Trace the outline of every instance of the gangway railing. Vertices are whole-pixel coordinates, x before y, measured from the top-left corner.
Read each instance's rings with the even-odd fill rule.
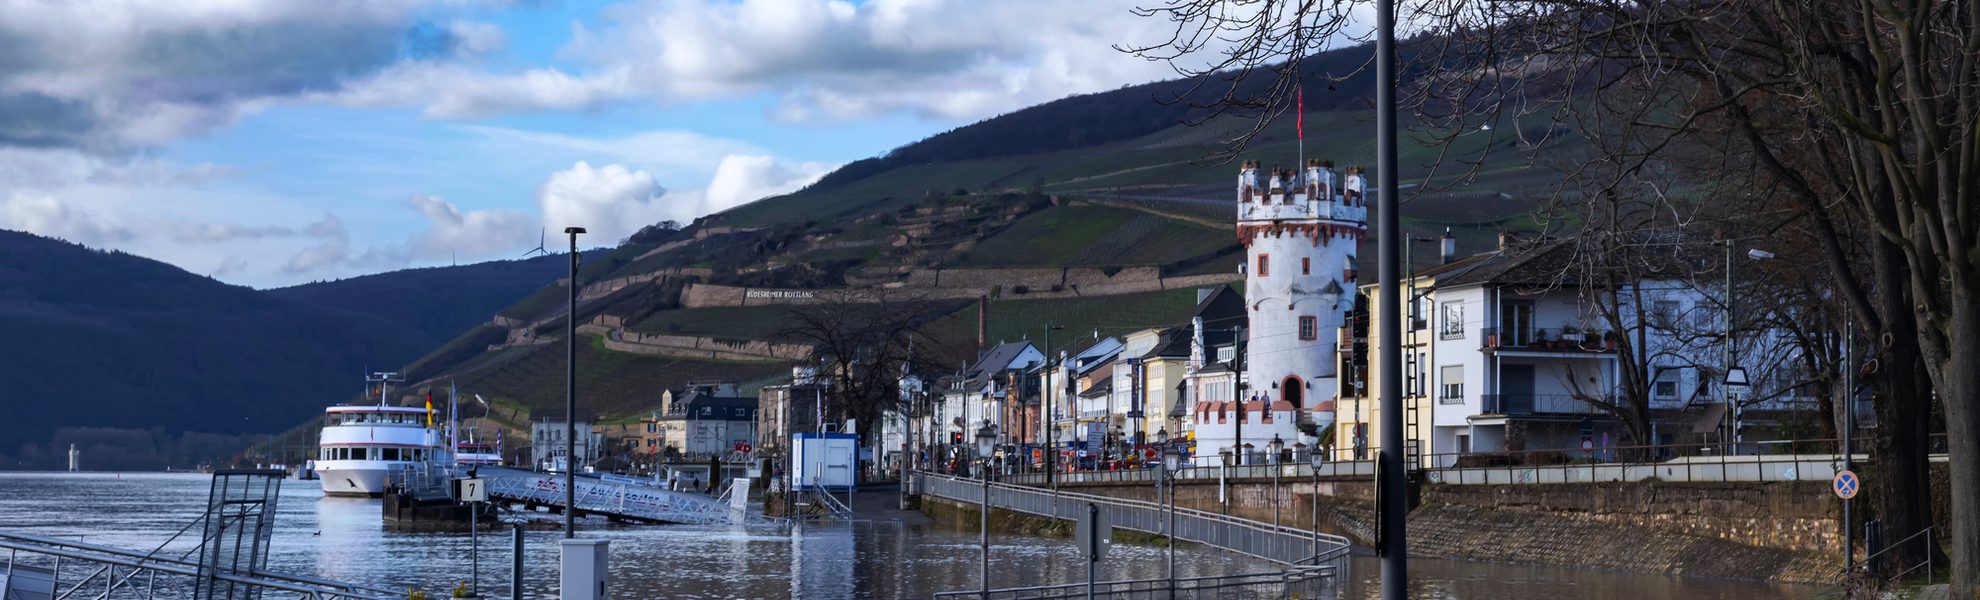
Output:
[[[65,600],[71,598],[113,599],[134,598],[143,600],[192,598],[196,582],[203,576],[231,584],[239,591],[253,591],[265,598],[380,600],[403,598],[407,594],[369,586],[259,569],[241,573],[201,573],[200,562],[125,549],[43,536],[0,530],[0,548],[8,552],[0,567],[0,592],[9,600]]]
[[[738,524],[771,523],[772,519],[750,513],[718,498],[668,490],[653,486],[580,477],[576,480],[575,491],[576,509],[588,513],[659,522],[694,524]],[[490,499],[562,507],[565,501],[564,480],[562,475],[484,475]]]
[[[1169,512],[1174,511],[1175,537],[1287,565],[1305,565],[1332,566],[1345,573],[1351,544],[1346,537],[1245,519],[1197,509],[1164,506],[1158,503],[1042,489],[992,482],[987,486],[981,481],[916,472],[914,489],[923,494],[981,506],[987,489],[989,506],[1059,520],[1077,521],[1086,510],[1085,504],[1093,504],[1108,512],[1113,526],[1158,535],[1168,535]]]

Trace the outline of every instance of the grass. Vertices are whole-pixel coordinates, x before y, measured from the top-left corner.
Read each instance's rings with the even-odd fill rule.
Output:
[[[729,339],[767,339],[788,326],[788,318],[792,307],[783,305],[715,307],[658,311],[642,321],[632,324],[629,328],[637,333],[711,337]]]
[[[774,374],[789,374],[789,365],[781,361],[751,362],[706,360],[604,351],[595,335],[589,343],[577,345],[577,386],[579,403],[604,417],[651,409],[658,405],[661,392],[680,389],[690,381],[755,381]],[[528,355],[499,367],[464,377],[458,381],[463,396],[472,393],[506,399],[525,414],[529,408],[561,406],[564,400],[566,363],[562,343],[536,347]]]
[[[1029,267],[1066,265],[1103,237],[1142,214],[1135,211],[1088,205],[1053,207],[1027,215],[968,249],[968,257],[954,266],[979,267]]]

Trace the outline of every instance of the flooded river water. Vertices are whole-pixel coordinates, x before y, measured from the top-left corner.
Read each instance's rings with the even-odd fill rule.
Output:
[[[598,520],[580,524],[580,536],[611,539],[613,598],[745,599],[768,598],[931,598],[936,592],[978,588],[978,533],[934,526],[904,526],[886,522],[799,528],[617,525]],[[413,587],[443,593],[471,577],[470,533],[397,531],[382,524],[380,500],[324,497],[314,482],[284,481],[281,489],[270,569],[399,589]],[[188,474],[0,473],[0,529],[82,539],[87,542],[150,551],[195,519],[206,500],[210,476]],[[1585,600],[1602,598],[1787,600],[1813,597],[1820,588],[1741,581],[1459,561],[1412,560],[1411,597],[1419,600],[1524,598],[1539,600]],[[996,534],[992,539],[992,582],[996,587],[1081,582],[1087,574],[1070,539]],[[529,598],[555,598],[557,529],[526,531],[524,588]],[[480,539],[480,582],[484,596],[507,598],[511,578],[512,534],[484,532]],[[1166,553],[1160,547],[1118,544],[1102,567],[1103,580],[1165,577]],[[1178,551],[1178,572],[1184,576],[1246,573],[1273,570],[1268,562],[1187,545]],[[1373,559],[1357,559],[1347,597],[1376,598],[1378,566]],[[196,532],[166,547],[174,556],[196,545]]]

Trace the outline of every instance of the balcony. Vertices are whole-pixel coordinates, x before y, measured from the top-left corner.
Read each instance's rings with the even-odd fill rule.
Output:
[[[1484,394],[1482,398],[1482,414],[1511,415],[1562,414],[1601,414],[1602,410],[1587,402],[1566,394]]]
[[[1482,329],[1482,349],[1521,350],[1539,350],[1563,352],[1607,352],[1615,349],[1616,344],[1609,332],[1594,331],[1574,332],[1564,332],[1560,329],[1536,328],[1511,328],[1489,327]]]
[[[1360,338],[1355,337],[1355,332],[1352,326],[1337,327],[1338,335],[1338,351],[1343,352],[1351,352],[1354,350],[1356,343],[1364,341]]]

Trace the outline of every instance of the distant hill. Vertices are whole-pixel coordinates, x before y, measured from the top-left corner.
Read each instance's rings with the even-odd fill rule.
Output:
[[[375,316],[302,304],[190,273],[162,262],[13,231],[0,231],[0,354],[0,468],[59,468],[68,443],[77,443],[92,468],[150,468],[166,466],[155,462],[131,462],[129,443],[203,449],[212,446],[184,433],[233,435],[278,432],[360,392],[365,369],[388,370],[411,361],[444,339]],[[58,429],[66,431],[60,449],[49,444]],[[126,464],[105,464],[112,455]]]
[[[418,330],[434,340],[448,340],[490,319],[492,315],[567,275],[568,259],[559,255],[517,260],[493,261],[467,265],[407,269],[358,277],[264,290],[273,297],[324,308],[376,316]]]

